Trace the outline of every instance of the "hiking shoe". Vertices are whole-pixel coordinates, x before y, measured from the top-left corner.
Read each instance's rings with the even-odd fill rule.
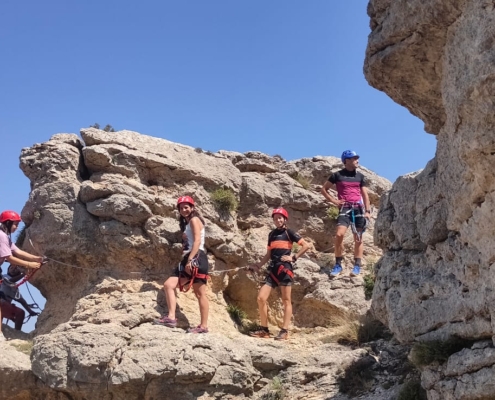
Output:
[[[167,314],[161,318],[155,320],[154,319],[153,324],[158,325],[160,325],[168,327],[173,328],[177,327],[177,319],[170,319]]]
[[[289,337],[288,330],[282,329],[279,333],[274,339],[277,340],[287,340]]]
[[[356,276],[360,274],[360,267],[359,265],[355,265],[350,275],[352,276]]]
[[[192,333],[197,334],[208,333],[208,328],[204,328],[200,325],[196,326],[198,327],[193,328],[189,328],[187,331],[187,333]]]
[[[339,264],[335,264],[335,265],[332,269],[330,273],[330,276],[335,276],[339,275],[342,271],[342,266]]]
[[[263,327],[259,327],[258,329],[251,332],[249,332],[249,336],[259,338],[270,338],[271,336],[270,331],[269,333],[268,329],[264,329]]]

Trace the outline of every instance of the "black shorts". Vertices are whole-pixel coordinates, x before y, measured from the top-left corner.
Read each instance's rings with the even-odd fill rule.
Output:
[[[337,226],[343,226],[348,227],[351,225],[353,217],[352,218],[352,213],[354,213],[354,224],[357,230],[364,228],[366,223],[366,220],[364,216],[364,210],[362,206],[358,206],[353,208],[349,207],[345,207],[341,209],[339,215],[337,219]]]
[[[293,277],[293,273],[292,264],[288,262],[279,262],[277,263],[273,263],[271,267],[268,270],[268,274],[265,281],[265,284],[273,288],[280,286],[292,286],[294,281]]]
[[[199,264],[198,271],[199,274],[208,274],[209,266],[207,256],[205,252],[200,249],[196,257]],[[190,254],[186,254],[183,258],[180,265],[183,270],[187,262]],[[202,283],[206,284],[208,279],[197,278],[197,276],[192,283]],[[179,267],[176,267],[173,272],[171,276],[179,277],[180,272],[179,271]],[[185,271],[181,274],[186,277],[191,277]]]

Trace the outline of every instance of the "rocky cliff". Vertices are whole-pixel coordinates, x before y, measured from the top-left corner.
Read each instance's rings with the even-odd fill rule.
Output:
[[[225,151],[213,153],[128,131],[109,133],[94,129],[83,129],[80,138],[73,134],[57,134],[48,141],[23,150],[21,156],[21,168],[31,182],[31,193],[21,215],[27,226],[25,250],[48,256],[50,260],[32,280],[46,298],[46,306],[38,320],[30,362],[27,356],[18,354],[19,362],[12,364],[13,350],[3,350],[10,358],[0,360],[0,370],[22,377],[22,384],[4,378],[0,389],[4,398],[83,399],[161,399],[258,398],[269,390],[271,378],[282,373],[289,386],[290,398],[319,398],[338,393],[335,383],[345,367],[366,354],[364,349],[349,349],[323,340],[331,330],[350,318],[355,319],[367,312],[369,304],[364,295],[362,277],[349,278],[350,261],[343,276],[331,281],[321,270],[331,265],[332,239],[336,221],[327,215],[328,207],[318,190],[332,171],[342,168],[339,159],[332,157],[317,157],[289,162],[257,152],[243,154]],[[290,225],[312,245],[308,255],[297,263],[297,282],[293,291],[295,342],[282,344],[249,338],[241,333],[226,309],[229,304],[243,310],[251,322],[257,319],[256,295],[261,279],[240,268],[260,259],[265,251],[268,232],[271,228],[270,209],[285,206],[290,213]],[[169,329],[152,325],[152,320],[165,312],[165,302],[160,287],[180,258],[180,238],[175,201],[182,194],[193,195],[206,221],[206,245],[213,278],[209,287],[211,333],[207,335],[185,335],[184,328],[199,323],[197,302],[191,292],[179,296],[179,328]],[[375,206],[391,183],[362,167],[370,183],[370,199]],[[364,236],[366,261],[371,265],[382,253],[373,245],[372,225]],[[276,290],[270,299],[270,322],[274,330],[281,319],[281,304]],[[238,206],[228,211],[213,199],[217,190],[230,192]],[[347,253],[351,257],[352,238],[349,234],[345,241]],[[384,389],[379,388],[370,398],[383,398]]]
[[[495,88],[495,7],[494,1],[442,0],[371,0],[368,9],[372,28],[366,54],[365,73],[370,84],[383,91],[425,122],[425,129],[437,137],[436,155],[422,171],[399,178],[382,201],[375,231],[375,242],[386,251],[380,263],[373,299],[373,311],[395,334],[402,342],[444,340],[454,337],[480,342],[453,355],[444,364],[428,367],[423,374],[423,385],[428,391],[428,399],[488,399],[494,396],[495,366],[493,342],[495,305],[494,293],[495,243],[493,232],[495,217],[495,182],[493,170],[495,163],[495,117],[494,110]]]

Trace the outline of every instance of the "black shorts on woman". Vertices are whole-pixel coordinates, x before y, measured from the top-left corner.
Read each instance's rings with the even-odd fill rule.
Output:
[[[265,284],[273,288],[279,286],[291,286],[294,280],[293,267],[291,262],[282,262],[281,257],[291,255],[293,243],[301,244],[302,238],[296,233],[289,229],[283,228],[277,228],[270,232],[268,240],[268,249],[270,249],[271,257],[270,265],[267,272],[268,274],[265,281]]]
[[[197,254],[193,259],[196,259],[198,266],[198,273],[207,275],[209,267],[208,260],[207,256],[205,252],[200,249]],[[190,275],[185,272],[185,267],[188,261],[189,257],[189,252],[183,256],[183,258],[178,267],[175,268],[171,276],[179,277],[181,275],[185,277],[190,277]],[[207,284],[207,279],[195,277],[193,284],[198,283],[202,283]],[[178,269],[181,268],[181,270]]]

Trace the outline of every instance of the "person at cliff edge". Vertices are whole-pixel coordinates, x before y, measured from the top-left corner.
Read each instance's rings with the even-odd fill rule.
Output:
[[[8,210],[2,212],[0,215],[0,267],[4,261],[7,261],[13,265],[24,267],[31,269],[36,269],[40,267],[43,260],[43,258],[31,254],[20,249],[12,242],[11,235],[16,231],[21,220],[19,214],[13,211]],[[9,314],[11,310],[11,305],[4,293],[0,290],[0,322],[2,319],[2,314],[4,310]],[[1,322],[0,324],[0,341],[4,341],[6,340],[1,330]]]
[[[370,217],[370,202],[366,187],[367,183],[363,174],[357,171],[360,156],[354,151],[350,150],[346,150],[342,153],[341,158],[344,168],[332,174],[324,184],[321,191],[325,199],[339,208],[339,214],[337,220],[337,228],[335,238],[335,256],[336,262],[330,273],[330,277],[334,277],[342,273],[343,249],[343,242],[344,236],[349,226],[351,226],[354,237],[354,266],[351,273],[351,277],[360,274],[362,255],[363,257],[363,244],[361,238]],[[330,189],[336,189],[337,193],[337,199],[327,191]]]
[[[264,257],[256,264],[252,268],[257,271],[267,262],[270,261],[265,283],[259,291],[257,299],[260,317],[260,324],[258,328],[249,333],[250,336],[260,338],[271,338],[268,326],[268,314],[267,301],[272,289],[280,286],[282,300],[284,312],[282,328],[274,340],[286,340],[290,337],[288,330],[292,315],[291,290],[294,280],[293,264],[308,250],[309,246],[297,233],[287,228],[287,223],[289,216],[287,211],[283,208],[277,208],[272,211],[272,217],[275,229],[271,231],[268,237],[267,251]],[[294,242],[300,246],[296,254],[291,255]]]
[[[200,324],[193,328],[189,328],[187,333],[200,334],[208,333],[208,322],[209,304],[207,296],[206,287],[208,276],[208,261],[205,249],[205,221],[197,210],[193,198],[189,196],[180,196],[177,201],[177,206],[179,213],[179,223],[182,234],[183,258],[178,267],[174,269],[173,274],[164,282],[164,290],[169,313],[154,321],[155,324],[173,328],[177,327],[175,290],[178,286],[181,291],[186,291],[192,286],[194,293],[198,299],[200,314]]]
[[[22,269],[23,268],[11,264],[8,268],[7,274],[2,274],[0,286],[0,295],[1,299],[0,301],[1,317],[12,320],[16,330],[21,330],[25,317],[25,311],[11,303],[14,301],[20,303],[29,314],[31,316],[39,315],[31,307],[26,301],[21,294],[17,283],[24,278],[26,274]]]

